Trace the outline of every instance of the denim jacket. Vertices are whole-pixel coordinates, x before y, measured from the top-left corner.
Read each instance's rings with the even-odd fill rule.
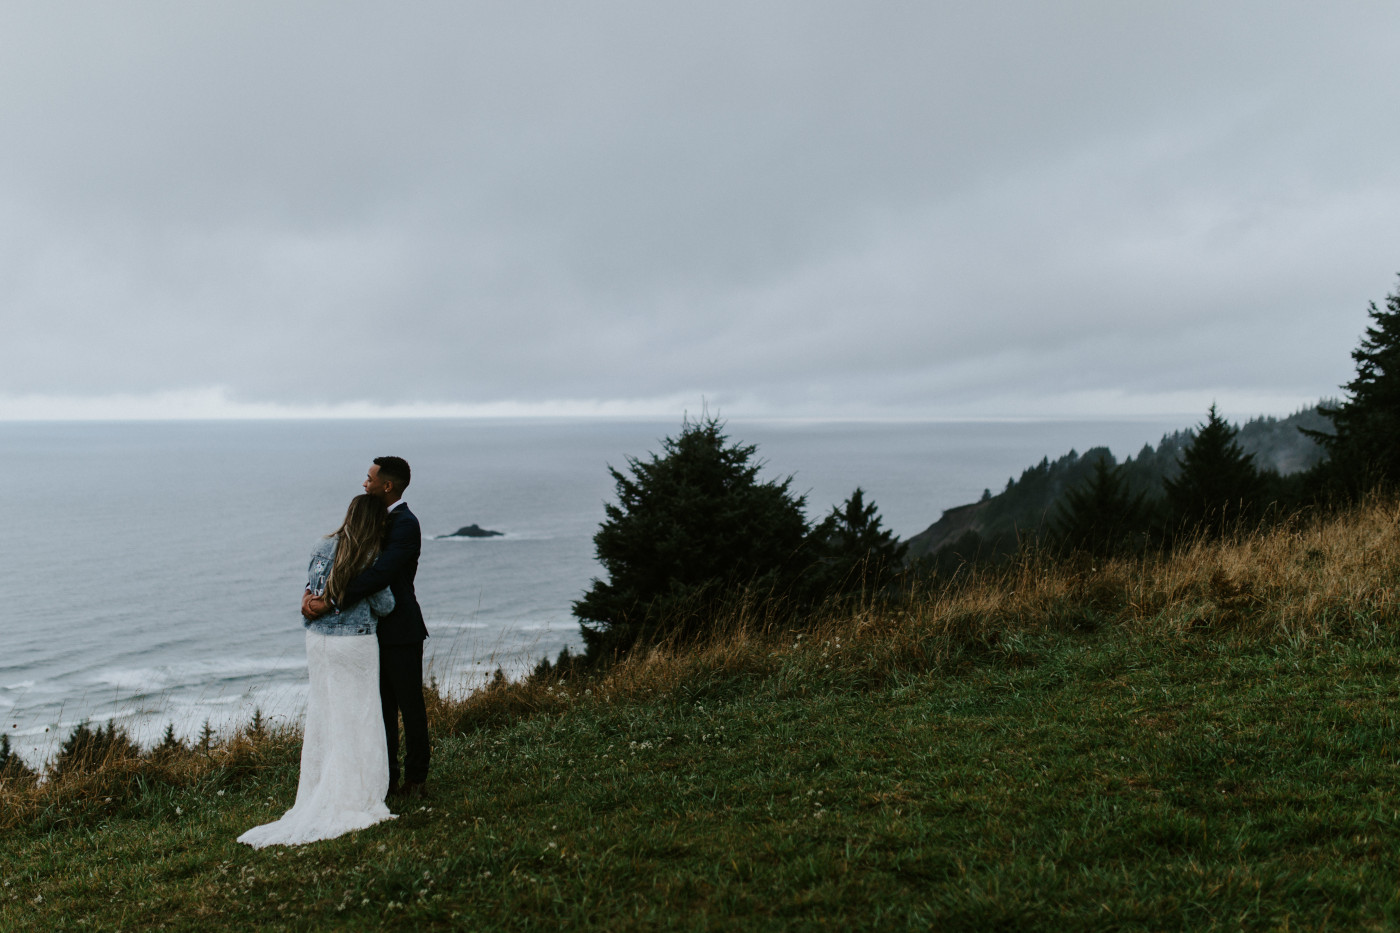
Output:
[[[306,629],[326,635],[375,635],[377,628],[378,618],[392,611],[396,602],[388,587],[352,604],[344,610],[335,610],[314,620],[303,620]],[[316,596],[323,596],[339,540],[333,536],[319,541],[311,556],[306,589]]]

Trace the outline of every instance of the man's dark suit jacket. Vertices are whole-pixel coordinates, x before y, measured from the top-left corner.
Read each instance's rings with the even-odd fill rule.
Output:
[[[347,606],[387,586],[392,592],[395,602],[394,610],[379,620],[377,629],[379,644],[393,645],[421,643],[428,636],[421,609],[416,599],[414,583],[422,545],[421,527],[418,520],[404,504],[389,511],[385,545],[373,565],[355,577],[346,588],[340,603]]]

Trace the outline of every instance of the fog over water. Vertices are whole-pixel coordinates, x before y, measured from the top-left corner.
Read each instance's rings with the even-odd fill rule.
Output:
[[[466,690],[499,665],[514,674],[580,640],[569,607],[598,573],[591,540],[614,488],[605,466],[654,452],[679,423],[579,420],[436,420],[404,421],[73,423],[0,423],[0,453],[26,477],[22,495],[7,495],[0,516],[0,558],[10,584],[0,608],[0,724],[20,753],[37,762],[79,721],[116,719],[149,743],[171,722],[188,738],[206,721],[226,729],[258,708],[275,718],[296,721],[304,708],[306,670],[298,601],[315,538],[336,528],[373,457],[393,453],[409,459],[415,476],[406,496],[426,534],[417,587],[428,625],[427,667],[448,689]],[[769,478],[793,474],[815,518],[862,485],[880,508],[887,525],[906,538],[936,520],[945,508],[971,501],[1043,457],[1105,443],[1121,457],[1183,424],[1179,422],[883,423],[730,422],[731,439],[758,445]],[[472,522],[507,533],[499,539],[435,540]]]

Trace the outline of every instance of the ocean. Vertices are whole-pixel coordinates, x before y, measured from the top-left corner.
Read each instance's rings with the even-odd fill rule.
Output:
[[[404,497],[421,520],[425,537],[417,587],[431,636],[425,647],[425,669],[450,691],[469,691],[498,667],[515,676],[581,640],[569,607],[601,572],[593,557],[592,541],[614,487],[606,468],[657,452],[678,421],[484,420],[0,423],[7,489],[0,504],[0,729],[30,763],[42,763],[78,722],[118,722],[144,744],[157,740],[168,723],[188,739],[205,724],[227,731],[259,710],[274,721],[297,722],[305,705],[306,667],[298,606],[309,554],[317,538],[337,527],[373,456],[394,454],[410,461],[414,478]],[[886,423],[728,422],[731,440],[757,445],[767,479],[790,475],[815,519],[861,486],[899,537],[927,528],[947,508],[975,500],[1044,457],[1106,444],[1121,458],[1188,422],[1170,421]],[[471,522],[505,534],[489,539],[438,539]]]

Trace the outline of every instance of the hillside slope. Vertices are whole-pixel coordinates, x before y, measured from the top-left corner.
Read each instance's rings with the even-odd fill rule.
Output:
[[[1001,493],[981,501],[948,509],[934,524],[907,540],[909,560],[932,556],[945,548],[964,557],[1013,550],[1020,537],[1041,531],[1064,494],[1090,478],[1095,461],[1103,456],[1112,464],[1119,463],[1108,447],[1094,447],[1081,454],[1073,450],[1052,462],[1048,457],[1024,471],[1019,479],[1010,479]],[[1266,416],[1252,419],[1239,428],[1238,442],[1261,469],[1286,476],[1310,468],[1323,458],[1323,449],[1299,429],[1327,430],[1329,423],[1314,406],[1282,419]],[[1150,499],[1160,496],[1163,479],[1175,477],[1181,452],[1194,436],[1194,428],[1166,434],[1155,448],[1149,444],[1122,462],[1132,491],[1146,493]]]
[[[815,620],[801,633],[736,628],[696,652],[655,651],[590,679],[497,685],[431,706],[434,746],[431,800],[396,803],[399,819],[310,847],[253,851],[234,842],[237,834],[280,813],[295,798],[299,744],[294,733],[246,736],[178,762],[119,762],[39,788],[0,787],[0,930],[124,929],[585,930],[1162,930],[1385,929],[1400,910],[1400,820],[1394,709],[1400,698],[1400,512],[1383,502],[1344,516],[1142,562],[1112,561],[1091,572],[1038,562],[987,573],[902,606]]]

